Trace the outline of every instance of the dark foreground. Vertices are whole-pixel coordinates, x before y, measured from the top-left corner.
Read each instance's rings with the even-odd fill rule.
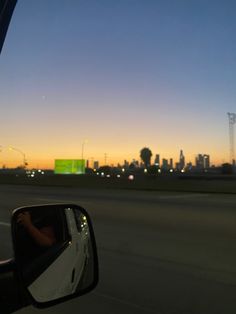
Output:
[[[66,187],[73,187],[91,189],[115,189],[157,191],[184,192],[211,193],[215,193],[236,194],[236,175],[209,175],[211,174],[196,175],[180,174],[182,175],[172,174],[167,175],[163,174],[155,176],[149,175],[138,175],[134,174],[134,180],[128,180],[128,174],[122,174],[120,178],[111,175],[110,178],[93,175],[40,175],[36,173],[35,177],[28,177],[24,174],[0,175],[0,184],[35,186]]]
[[[54,202],[73,202],[84,206],[92,216],[97,241],[100,264],[100,282],[96,290],[86,296],[46,310],[39,310],[29,307],[16,313],[21,314],[28,314],[41,313],[45,314],[84,313],[88,314],[93,313],[159,313],[214,314],[218,313],[231,314],[236,314],[236,196],[232,195],[151,192],[110,190],[81,190],[77,188],[14,186],[0,185],[1,206],[0,213],[1,229],[4,239],[1,252],[2,258],[10,257],[10,237],[9,228],[5,223],[9,222],[10,212],[13,208],[24,205]]]

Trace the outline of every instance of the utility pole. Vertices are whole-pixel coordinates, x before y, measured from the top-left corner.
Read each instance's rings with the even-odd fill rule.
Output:
[[[234,113],[228,113],[229,123],[229,137],[230,153],[230,163],[235,164],[235,157],[234,140],[234,125],[236,122],[236,114]]]

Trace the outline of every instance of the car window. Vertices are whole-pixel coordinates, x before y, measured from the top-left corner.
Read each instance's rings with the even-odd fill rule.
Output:
[[[122,313],[236,313],[236,255],[235,250],[236,192],[235,183],[236,177],[235,154],[236,95],[235,91],[236,67],[235,56],[236,4],[232,1],[108,0],[34,1],[18,1],[0,58],[0,101],[1,105],[0,142],[0,192],[1,196],[0,231],[3,235],[0,256],[4,259],[13,256],[10,233],[10,216],[13,209],[19,206],[55,203],[78,204],[88,210],[93,220],[100,262],[101,283],[94,293],[83,299],[71,301],[59,308],[59,313],[77,310],[82,313]],[[84,224],[82,217],[74,212],[77,229],[80,234]],[[64,230],[64,240],[68,235],[68,230]]]

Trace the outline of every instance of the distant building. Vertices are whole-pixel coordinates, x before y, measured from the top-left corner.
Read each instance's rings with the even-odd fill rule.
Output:
[[[129,162],[126,160],[124,160],[124,168],[129,168]]]
[[[209,169],[210,167],[210,155],[208,155],[204,154],[203,158],[204,156],[204,169]]]
[[[99,169],[99,162],[98,161],[94,161],[94,169],[97,169],[95,170]]]
[[[144,168],[145,166],[146,165],[142,162],[140,162],[140,168]]]
[[[170,168],[173,169],[173,158],[170,158]]]
[[[163,158],[162,161],[162,167],[160,167],[164,170],[168,170],[169,168],[168,160]]]
[[[133,158],[132,163],[135,168],[138,168],[139,166],[139,161],[134,159]]]
[[[87,160],[86,163],[86,168],[89,168],[89,160]]]
[[[185,157],[183,153],[183,152],[182,148],[180,151],[179,164],[179,170],[183,170],[185,167]]]
[[[196,168],[197,170],[201,170],[204,169],[204,159],[202,154],[198,154],[196,157],[195,162]]]
[[[187,164],[185,168],[187,171],[191,171],[193,168],[193,166],[191,162],[187,163]]]
[[[196,168],[199,170],[209,169],[210,167],[210,155],[204,154],[198,154],[196,158]]]
[[[156,154],[154,163],[155,163],[156,166],[160,166],[160,155],[158,154]]]

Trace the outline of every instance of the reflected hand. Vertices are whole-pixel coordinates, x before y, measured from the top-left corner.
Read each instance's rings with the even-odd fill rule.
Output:
[[[24,212],[20,214],[19,214],[17,218],[17,222],[23,226],[27,228],[27,227],[32,226],[32,224],[31,217],[29,212]]]

